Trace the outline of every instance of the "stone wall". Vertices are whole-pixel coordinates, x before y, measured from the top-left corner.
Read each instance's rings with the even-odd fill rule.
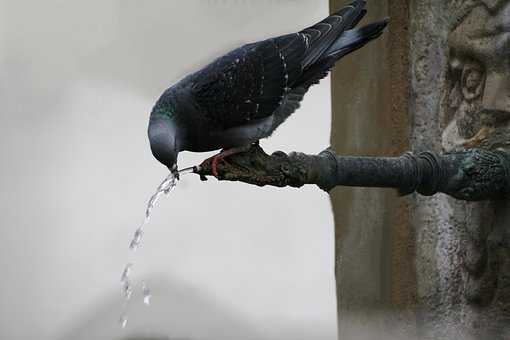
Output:
[[[411,88],[410,105],[412,149],[418,151],[429,149],[443,152],[473,147],[492,149],[509,146],[508,124],[510,108],[508,80],[510,76],[508,59],[510,12],[510,1],[453,1],[413,0],[411,4],[411,46],[410,50],[411,70]],[[508,240],[504,234],[510,221],[505,217],[508,213],[505,202],[489,202],[471,203],[459,201],[443,195],[438,195],[432,198],[414,197],[412,210],[413,224],[416,234],[418,298],[420,303],[418,323],[421,337],[425,339],[507,339],[510,335],[510,292]]]
[[[389,190],[337,188],[331,194],[336,226],[336,267],[340,339],[386,335],[390,338],[451,339],[509,339],[510,333],[510,210],[506,201],[467,203],[441,195],[430,197],[412,196],[404,199]],[[333,114],[332,145],[338,154],[375,155],[398,155],[407,150],[444,152],[473,147],[490,149],[507,148],[510,144],[510,0],[385,0],[367,2],[369,13],[365,22],[386,16],[392,17],[388,32],[380,39],[338,63],[332,75]],[[346,2],[330,0],[331,10],[336,9]]]

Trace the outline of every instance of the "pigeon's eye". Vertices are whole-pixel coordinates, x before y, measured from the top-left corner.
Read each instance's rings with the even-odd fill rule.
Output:
[[[470,63],[466,63],[463,69],[461,78],[462,90],[463,95],[466,100],[471,101],[481,96],[483,92],[483,89],[485,81],[485,72],[483,66],[476,62],[472,62]]]

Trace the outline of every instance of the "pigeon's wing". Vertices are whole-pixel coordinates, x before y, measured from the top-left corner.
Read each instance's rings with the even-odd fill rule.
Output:
[[[362,47],[370,41],[380,36],[388,23],[388,19],[384,19],[367,25],[360,28],[352,29],[344,32],[316,62],[304,71],[301,77],[295,85],[295,87],[303,87],[307,89],[311,86],[318,83],[323,78],[327,75],[338,59],[357,50]]]
[[[194,98],[205,118],[220,128],[225,129],[246,124],[251,121],[266,118],[276,112],[294,110],[298,107],[304,93],[297,95],[293,87],[299,82],[302,75],[335,41],[345,29],[349,29],[359,21],[365,12],[363,8],[365,2],[358,0],[315,25],[296,33],[282,36],[243,46],[218,59],[197,73],[193,78],[192,90]]]
[[[279,108],[275,111],[271,129],[271,133],[281,124],[293,113],[299,108],[302,100],[307,90],[305,87],[299,86],[294,88],[286,94]]]
[[[307,53],[303,61],[303,68],[306,69],[315,63],[330,47],[344,31],[352,28],[358,24],[361,19],[365,16],[366,10],[364,9],[366,2],[362,0],[356,0],[318,23],[299,32],[301,34],[305,37],[307,44]]]
[[[370,41],[380,36],[388,22],[388,18],[384,20],[372,23],[363,27],[349,30],[342,33],[340,37],[330,46],[328,50],[321,55],[319,59],[310,66],[303,70],[303,73],[293,86],[291,91],[285,97],[280,108],[275,113],[273,121],[273,130],[286,120],[299,106],[301,100],[309,87],[317,83],[328,74],[337,60],[346,55],[355,51],[363,46]]]
[[[194,98],[205,118],[214,123],[220,128],[225,129],[246,124],[251,121],[268,117],[277,109],[289,87],[290,82],[295,81],[301,73],[301,62],[304,46],[304,40],[281,37],[243,46],[220,58],[197,73],[192,87]],[[290,44],[285,48],[278,44],[288,38]]]

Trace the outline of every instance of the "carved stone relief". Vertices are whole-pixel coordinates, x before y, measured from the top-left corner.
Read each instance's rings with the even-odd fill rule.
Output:
[[[477,147],[489,149],[510,148],[510,3],[506,0],[484,0],[474,4],[468,12],[453,29],[448,38],[450,51],[448,80],[449,84],[449,92],[446,99],[448,103],[447,112],[445,116],[447,125],[444,131],[442,143],[445,150],[449,151],[455,149],[470,147]]]
[[[444,128],[442,136],[442,146],[445,151],[450,151],[475,147],[493,150],[510,148],[510,0],[484,0],[482,1],[465,1],[459,4],[459,19],[455,22],[448,37],[449,57],[447,88],[443,103],[444,112],[443,116]],[[499,302],[494,299],[502,285],[510,284],[501,279],[503,262],[508,261],[501,256],[508,256],[509,243],[505,230],[501,225],[507,222],[497,218],[502,212],[493,201],[486,203],[468,203],[459,209],[464,209],[465,238],[462,243],[463,251],[463,260],[466,271],[464,294],[468,303],[481,307],[486,307]]]

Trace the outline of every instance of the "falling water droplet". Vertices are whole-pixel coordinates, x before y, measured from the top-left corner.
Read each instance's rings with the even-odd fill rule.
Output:
[[[140,247],[143,235],[143,225],[136,230],[132,239],[130,243],[129,248],[134,251],[135,250],[136,250]]]
[[[122,314],[119,319],[119,321],[121,328],[126,328],[128,320],[127,316],[124,314]]]
[[[145,281],[142,281],[142,289],[143,301],[145,305],[150,305],[150,301],[152,294],[151,296],[151,292]]]
[[[125,281],[124,280],[122,289],[123,287],[124,298],[126,301],[130,300],[131,297],[133,293],[133,289],[131,281],[129,279]]]
[[[133,263],[128,263],[123,271],[123,272],[121,276],[121,283],[123,283],[127,280],[129,279],[131,272],[132,266],[133,268]]]

